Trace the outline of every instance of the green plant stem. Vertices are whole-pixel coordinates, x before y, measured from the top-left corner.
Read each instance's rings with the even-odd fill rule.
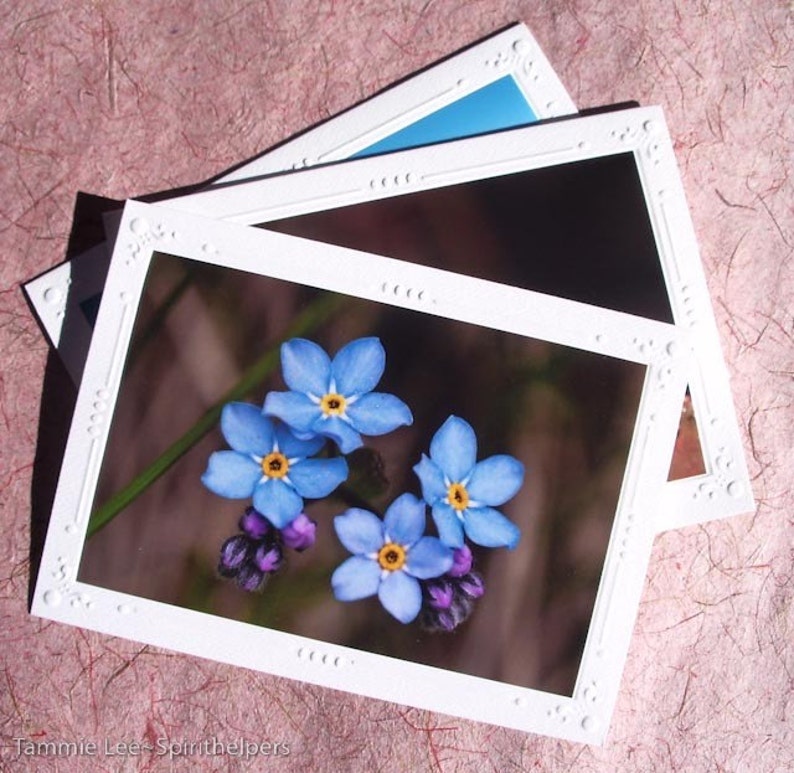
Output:
[[[335,296],[327,296],[312,303],[292,324],[283,339],[246,370],[240,380],[201,416],[196,423],[128,484],[92,513],[87,530],[87,539],[93,536],[158,479],[208,433],[218,422],[224,405],[247,396],[278,366],[281,342],[305,334],[327,319],[340,306],[340,299]]]

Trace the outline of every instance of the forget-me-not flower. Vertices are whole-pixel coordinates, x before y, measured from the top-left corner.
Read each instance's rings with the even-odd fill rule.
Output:
[[[524,477],[524,466],[511,455],[496,455],[477,462],[477,440],[474,430],[466,421],[451,415],[436,433],[431,442],[429,459],[424,453],[420,462],[413,468],[420,480],[424,499],[430,506],[441,540],[454,549],[464,545],[464,533],[472,542],[485,547],[503,547],[514,548],[520,539],[520,529],[495,508],[513,497],[521,487]]]
[[[253,498],[253,506],[276,527],[282,530],[302,512],[304,497],[313,499],[325,497],[347,478],[348,470],[346,461],[341,458],[313,459],[307,458],[318,452],[325,443],[325,438],[299,439],[284,425],[265,416],[256,406],[244,403],[231,403],[224,406],[221,417],[221,431],[232,450],[220,451],[212,454],[202,480],[205,486],[218,495],[233,499]]]
[[[397,498],[386,511],[383,521],[367,510],[352,508],[334,519],[334,525],[340,541],[353,555],[338,567],[332,575],[332,587],[337,600],[352,601],[377,595],[384,608],[401,623],[409,623],[417,617],[422,605],[422,591],[419,581],[441,576],[451,568],[453,563],[453,552],[436,537],[424,536],[426,522],[425,503],[407,492]]]
[[[284,343],[281,348],[283,378],[290,391],[268,393],[264,404],[264,413],[278,418],[288,424],[299,437],[324,436],[332,439],[344,455],[363,445],[361,435],[381,435],[414,421],[411,412],[405,403],[394,395],[372,391],[380,380],[385,368],[385,350],[377,337],[356,339],[342,347],[332,360],[320,346],[308,340],[297,338]]]

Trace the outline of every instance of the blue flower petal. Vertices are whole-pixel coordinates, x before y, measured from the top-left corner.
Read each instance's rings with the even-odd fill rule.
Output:
[[[358,395],[370,392],[374,389],[382,376],[385,368],[385,351],[379,339],[375,337],[356,339],[349,343],[337,352],[331,366],[331,372],[337,393],[347,396]]]
[[[520,538],[521,534],[520,528],[506,518],[503,514],[492,508],[470,508],[465,511],[464,518],[464,526],[466,534],[471,541],[484,547],[507,547],[511,549],[515,548]]]
[[[311,432],[312,423],[321,415],[319,406],[311,401],[306,395],[298,392],[270,392],[265,399],[263,411],[266,415],[276,417],[281,420],[299,433]]]
[[[288,478],[298,493],[303,497],[314,499],[325,497],[346,480],[348,473],[348,467],[346,461],[342,458],[333,458],[329,459],[305,459],[289,466]]]
[[[202,483],[211,491],[220,496],[232,499],[238,499],[250,497],[263,474],[261,467],[249,457],[234,451],[222,451],[211,454],[208,462],[208,467],[201,479]]]
[[[405,624],[409,623],[415,619],[421,609],[421,588],[417,580],[401,571],[393,571],[380,584],[378,591],[378,596],[381,603],[386,610],[399,621]]]
[[[275,437],[279,450],[288,458],[303,458],[312,456],[318,452],[325,444],[325,438],[320,436],[312,435],[307,438],[298,438],[287,425],[280,423],[276,423],[275,428]]]
[[[421,460],[413,469],[419,479],[421,486],[423,499],[430,505],[434,505],[438,501],[445,498],[447,494],[447,487],[445,486],[443,473],[440,467],[423,453]]]
[[[344,513],[334,518],[334,527],[341,542],[346,549],[357,555],[365,555],[375,553],[384,545],[383,525],[380,519],[369,511],[359,508],[351,508]]]
[[[302,432],[288,425],[286,425],[295,438],[302,441],[313,440],[320,438],[324,444],[326,442],[327,438],[320,436],[312,430]]]
[[[258,407],[246,403],[237,402],[227,404],[223,407],[221,415],[221,429],[224,437],[233,450],[246,454],[254,454],[258,456],[263,456],[272,450],[274,434],[271,420],[264,416]]]
[[[301,511],[303,507],[303,501],[299,494],[289,485],[278,479],[272,478],[260,483],[256,488],[253,495],[253,504],[256,510],[266,517],[277,528],[283,528],[293,521]]]
[[[440,502],[432,506],[432,515],[439,533],[440,540],[446,545],[454,549],[461,548],[464,544],[463,525],[456,511],[445,502]]]
[[[384,539],[405,546],[412,546],[424,535],[426,523],[426,506],[424,501],[418,499],[410,493],[405,493],[394,500],[387,510],[384,519]]]
[[[331,438],[337,445],[340,451],[344,454],[350,453],[357,448],[361,447],[363,443],[360,435],[353,427],[338,416],[331,416],[327,418],[319,417],[312,425],[312,430],[318,434]]]
[[[433,537],[424,537],[410,548],[404,570],[409,574],[419,579],[428,579],[438,577],[445,573],[453,566],[453,551],[438,539]]]
[[[522,486],[524,478],[524,465],[513,457],[508,455],[496,455],[488,458],[476,464],[471,474],[467,488],[471,499],[489,506],[498,506],[512,498]]]
[[[295,338],[283,344],[281,348],[282,373],[285,382],[291,390],[320,397],[327,392],[331,374],[331,363],[327,354],[320,346],[313,342],[305,339]]]
[[[352,601],[366,598],[374,595],[378,590],[380,583],[380,569],[376,561],[353,555],[340,565],[334,572],[331,579],[332,588],[336,598],[341,601]]]
[[[348,406],[345,413],[353,426],[362,434],[374,436],[385,434],[401,426],[413,424],[413,417],[409,408],[402,400],[391,394],[373,392],[364,395]]]
[[[455,416],[450,416],[436,433],[431,441],[430,452],[431,459],[437,463],[451,482],[460,482],[470,473],[476,462],[477,442],[474,430],[466,421]]]

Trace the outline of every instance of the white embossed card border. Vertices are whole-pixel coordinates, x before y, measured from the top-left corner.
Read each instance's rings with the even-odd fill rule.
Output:
[[[695,356],[689,381],[706,473],[669,482],[663,494],[665,506],[658,525],[660,531],[753,510],[754,504],[744,451],[703,269],[670,138],[660,108],[639,108],[542,125],[393,154],[377,159],[364,159],[267,180],[217,189],[172,200],[171,207],[248,224],[263,223],[312,212],[465,183],[475,180],[621,154],[633,154],[643,191],[675,324],[690,335]],[[597,196],[610,196],[608,187]]]
[[[407,127],[428,118],[474,93],[508,77],[515,85],[515,91],[491,106],[492,110],[515,100],[525,102],[534,115],[526,118],[527,122],[574,114],[577,109],[525,24],[517,24],[419,73],[217,178],[214,185],[240,181],[348,158],[380,142],[397,137]],[[110,249],[102,244],[26,283],[25,290],[49,339],[58,350],[75,383],[79,383],[93,324],[84,314],[84,307],[102,292]],[[470,118],[463,116],[447,129],[442,140],[471,134]]]
[[[133,202],[126,207],[76,408],[34,598],[33,613],[44,617],[291,678],[478,720],[589,743],[603,742],[616,697],[654,533],[655,513],[671,457],[681,390],[685,386],[689,347],[685,332],[670,325],[455,274],[264,231],[213,221]],[[451,320],[640,365],[645,370],[617,505],[577,678],[571,695],[561,695],[414,662],[208,614],[78,581],[89,517],[124,375],[132,331],[151,266],[160,255],[324,290],[418,314],[431,326],[435,320]],[[130,450],[146,440],[131,435]]]

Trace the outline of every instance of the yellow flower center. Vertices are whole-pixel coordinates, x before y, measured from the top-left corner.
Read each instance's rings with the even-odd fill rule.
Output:
[[[405,563],[406,557],[405,549],[401,545],[394,543],[387,543],[379,550],[377,558],[378,562],[381,568],[390,571],[395,571],[401,569]]]
[[[452,483],[448,488],[447,500],[450,506],[457,511],[463,511],[468,507],[469,501],[469,496],[465,487],[459,483]]]
[[[278,452],[272,452],[264,457],[261,462],[261,466],[264,474],[271,478],[282,478],[286,476],[289,469],[289,463],[286,457],[282,454]]]
[[[346,408],[346,399],[342,395],[335,393],[328,393],[322,397],[320,405],[324,416],[326,417],[343,415]]]

